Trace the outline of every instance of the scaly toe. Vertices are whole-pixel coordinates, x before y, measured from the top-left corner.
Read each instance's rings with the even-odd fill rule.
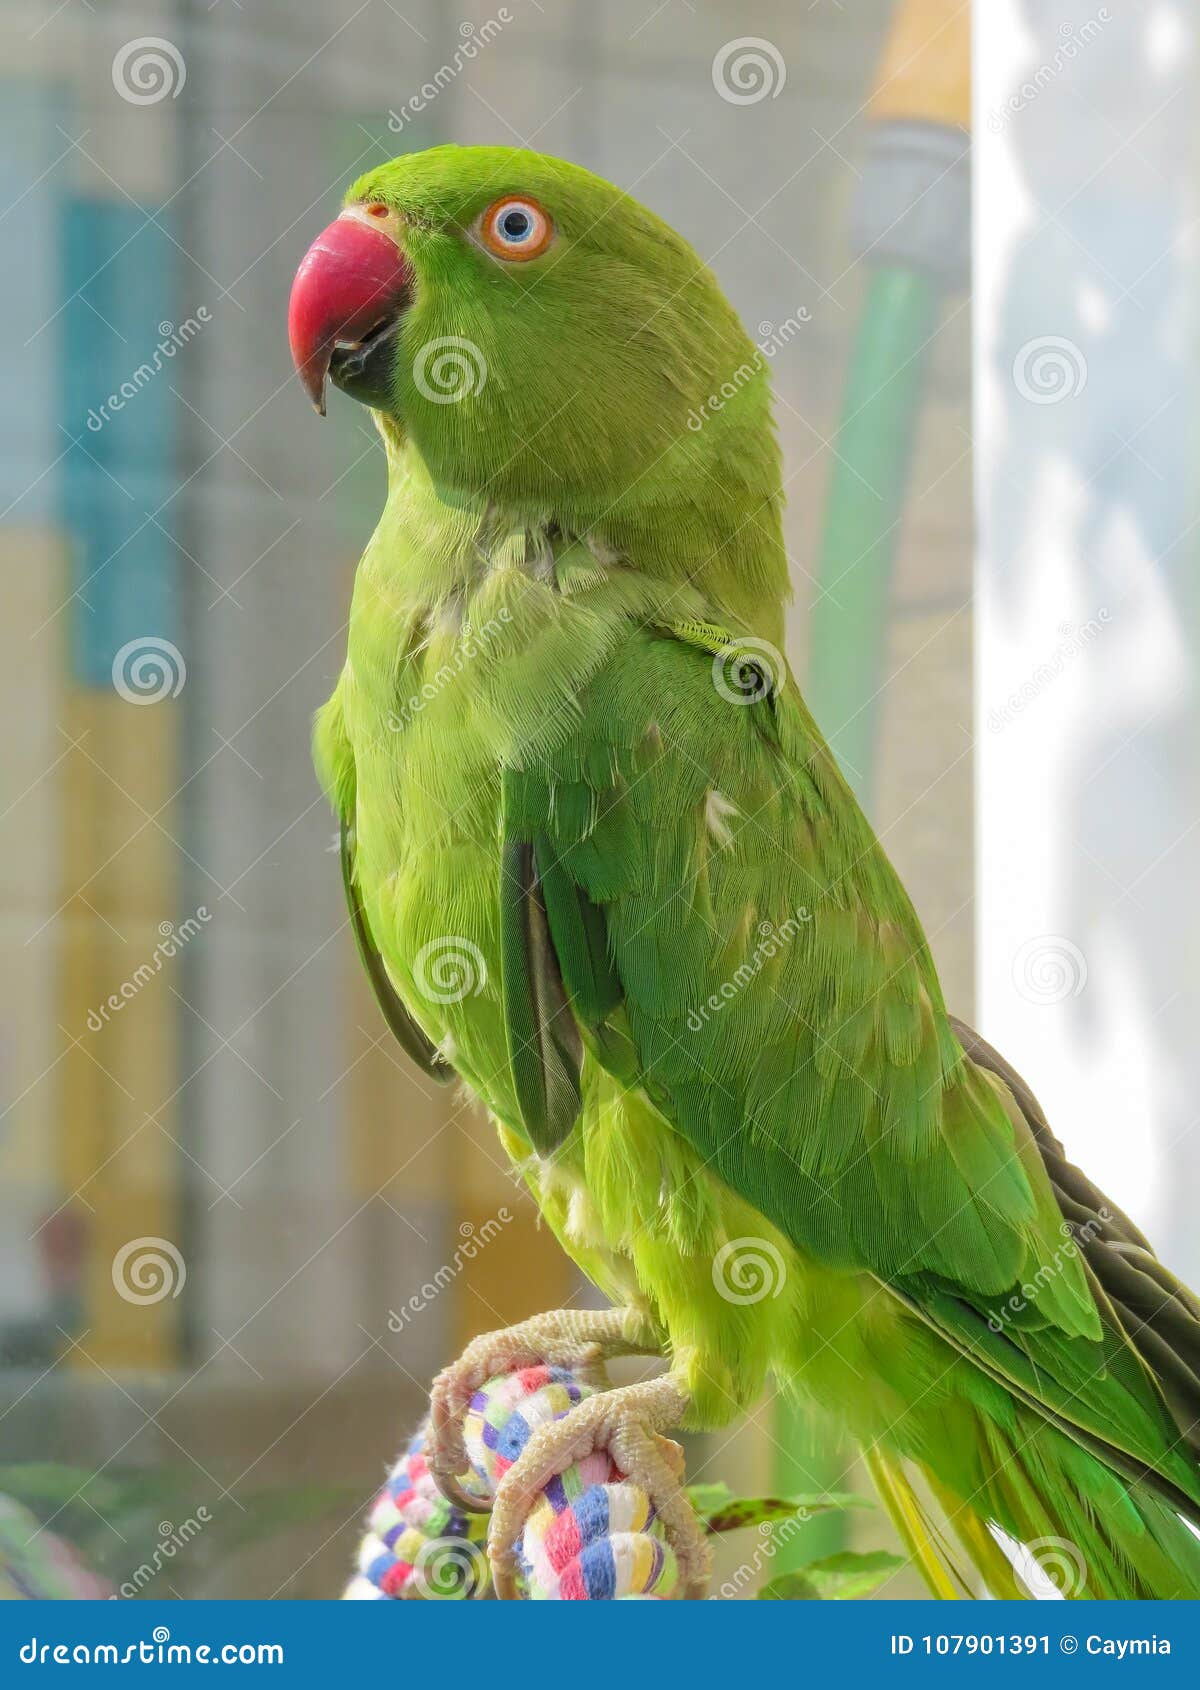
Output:
[[[683,1484],[682,1450],[672,1439],[660,1436],[655,1425],[678,1420],[687,1400],[669,1376],[645,1384],[626,1387],[589,1398],[557,1420],[537,1430],[497,1488],[488,1538],[488,1550],[497,1597],[510,1600],[518,1594],[518,1545],[530,1514],[546,1485],[596,1450],[606,1451],[618,1472],[644,1490],[674,1550],[687,1598],[704,1596],[711,1571],[711,1552],[705,1534],[689,1502]]]
[[[473,1342],[457,1362],[439,1372],[431,1389],[428,1459],[430,1472],[441,1494],[454,1505],[476,1512],[488,1512],[492,1501],[485,1493],[465,1488],[463,1480],[470,1470],[463,1433],[463,1417],[476,1392],[494,1375],[511,1371],[535,1359],[497,1342],[504,1334],[490,1334]]]
[[[470,1468],[463,1434],[463,1418],[475,1395],[490,1379],[530,1366],[545,1364],[567,1367],[598,1387],[607,1383],[598,1364],[609,1354],[653,1353],[653,1338],[630,1310],[616,1308],[601,1310],[560,1310],[537,1316],[508,1329],[500,1329],[474,1339],[457,1361],[439,1373],[432,1386],[428,1459],[430,1471],[440,1492],[457,1507],[485,1513],[491,1505],[488,1497],[462,1483]]]

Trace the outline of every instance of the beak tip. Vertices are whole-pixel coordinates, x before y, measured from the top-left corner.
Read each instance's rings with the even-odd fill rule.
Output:
[[[300,382],[315,412],[320,416],[326,415],[326,402],[329,359],[327,355],[310,356],[305,362],[293,351]]]

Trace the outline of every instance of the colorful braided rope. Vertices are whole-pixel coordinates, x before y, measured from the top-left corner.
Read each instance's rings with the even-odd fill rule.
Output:
[[[487,1516],[459,1511],[443,1498],[431,1478],[423,1451],[426,1431],[424,1423],[390,1472],[373,1505],[358,1556],[358,1570],[343,1594],[346,1599],[464,1599],[484,1594],[490,1581],[485,1546]]]
[[[672,1596],[678,1586],[677,1566],[644,1490],[618,1472],[607,1452],[597,1450],[551,1482],[531,1511],[519,1549],[528,1599],[570,1600],[659,1599]],[[373,1508],[359,1558],[359,1571],[344,1594],[351,1599],[451,1599],[487,1594],[486,1515],[467,1515],[445,1503],[430,1478],[423,1454],[424,1426],[392,1471]],[[475,1395],[465,1418],[464,1433],[474,1480],[481,1494],[491,1495],[535,1431],[608,1383],[599,1374],[536,1365],[493,1379]]]

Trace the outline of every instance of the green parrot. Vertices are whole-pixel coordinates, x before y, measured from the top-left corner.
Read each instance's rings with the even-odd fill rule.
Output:
[[[480,1382],[501,1367],[636,1352],[664,1354],[665,1374],[593,1397],[536,1435],[500,1486],[488,1540],[501,1594],[511,1594],[518,1533],[541,1485],[600,1442],[651,1492],[693,1595],[705,1587],[706,1551],[680,1489],[666,1430],[720,1428],[751,1407],[772,1377],[857,1439],[897,1527],[935,1594],[1027,1595],[1017,1545],[1073,1560],[1065,1595],[1151,1598],[1200,1596],[1200,1308],[1126,1216],[1069,1162],[1026,1083],[976,1033],[948,1013],[918,916],[823,740],[781,655],[788,576],[767,369],[704,262],[655,214],[586,170],[524,149],[444,146],[371,169],[300,265],[289,310],[293,359],[321,412],[327,379],[372,408],[388,462],[387,504],[356,572],[344,670],[315,724],[315,764],[339,818],[349,918],[387,1023],[427,1075],[461,1082],[484,1103],[552,1231],[613,1308],[552,1314],[479,1340],[435,1382],[431,1464],[448,1495],[463,1497],[462,1411]]]

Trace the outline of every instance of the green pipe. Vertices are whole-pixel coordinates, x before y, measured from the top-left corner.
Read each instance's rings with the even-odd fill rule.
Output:
[[[929,278],[909,268],[882,265],[873,272],[853,352],[842,419],[832,443],[836,453],[827,501],[815,600],[811,614],[806,699],[861,802],[870,802],[892,571],[924,382],[925,353],[936,322],[941,292]]]
[[[861,803],[870,803],[893,565],[924,383],[925,353],[937,320],[941,291],[929,278],[909,268],[892,265],[874,269],[853,349],[842,419],[832,444],[836,454],[827,499],[812,618],[806,698]],[[783,1398],[776,1417],[774,1489],[783,1496],[846,1488],[847,1451],[821,1442],[805,1409]],[[844,1548],[845,1526],[840,1513],[815,1516],[783,1543],[771,1566],[773,1575]]]

